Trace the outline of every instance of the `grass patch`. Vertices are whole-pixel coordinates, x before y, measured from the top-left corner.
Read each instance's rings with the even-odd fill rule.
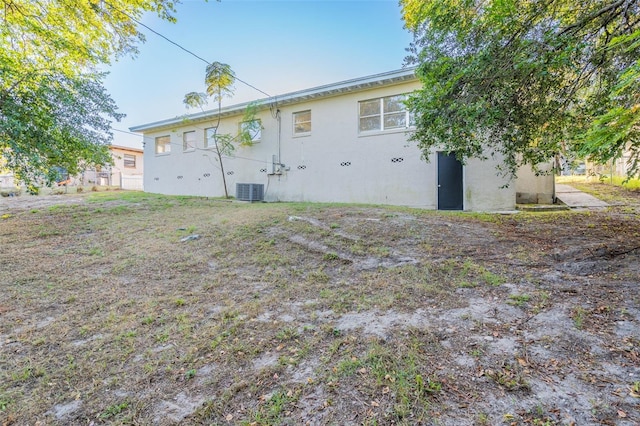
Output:
[[[570,315],[576,328],[580,330],[584,328],[586,320],[588,316],[588,311],[581,307],[582,306],[577,306],[572,310]]]
[[[107,420],[114,419],[118,417],[129,408],[130,403],[127,401],[115,404],[114,404],[107,407],[98,417],[102,420]]]
[[[442,382],[432,373],[425,371],[420,346],[415,340],[413,345],[408,347],[397,347],[393,348],[375,343],[369,345],[366,354],[361,358],[352,355],[340,360],[334,369],[336,376],[329,381],[339,381],[341,377],[347,377],[360,383],[371,392],[372,405],[380,404],[383,396],[389,395],[388,404],[396,421],[410,418],[416,421],[423,421],[429,418],[429,411],[433,396],[442,391]]]
[[[575,365],[588,366],[597,361],[570,346],[536,338],[529,327],[544,319],[543,311],[570,312],[575,326],[584,330],[612,330],[620,321],[633,322],[638,295],[628,292],[636,270],[611,270],[636,259],[634,250],[614,259],[592,259],[608,267],[593,270],[579,292],[566,283],[583,282],[586,278],[561,268],[575,260],[576,248],[636,244],[638,224],[635,215],[608,216],[602,212],[549,214],[541,216],[446,213],[407,208],[294,203],[248,204],[192,197],[172,197],[124,191],[89,192],[74,195],[74,206],[64,205],[66,195],[56,197],[56,207],[39,206],[37,210],[12,211],[0,233],[4,256],[0,270],[0,417],[19,425],[45,418],[63,401],[82,401],[62,422],[149,424],[171,415],[168,401],[186,411],[183,424],[303,424],[311,419],[321,424],[407,424],[470,423],[498,424],[502,414],[485,404],[486,413],[457,418],[450,407],[500,398],[504,392],[533,391],[527,385],[551,375],[566,376],[562,360],[575,359]],[[503,340],[544,347],[549,356],[526,365],[505,362],[494,346]],[[616,359],[634,362],[638,343],[629,339],[614,348]],[[180,244],[180,238],[198,232],[199,240]],[[635,393],[633,381],[617,386]],[[521,306],[527,313],[509,308],[506,304]],[[534,413],[513,414],[525,420]]]
[[[515,306],[521,307],[528,303],[530,301],[531,297],[530,295],[526,294],[513,294],[509,296],[509,301],[506,303],[508,303]]]

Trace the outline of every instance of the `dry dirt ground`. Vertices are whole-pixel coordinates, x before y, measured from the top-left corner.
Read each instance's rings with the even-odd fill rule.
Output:
[[[0,425],[180,424],[263,425],[416,425],[640,425],[640,196],[626,192],[620,204],[605,210],[507,214],[444,213],[404,208],[302,204],[253,204],[113,191],[106,193],[0,199]]]

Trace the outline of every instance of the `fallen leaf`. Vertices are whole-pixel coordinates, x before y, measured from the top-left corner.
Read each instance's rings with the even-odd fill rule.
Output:
[[[375,407],[379,407],[380,404],[378,402],[374,401],[372,401],[371,404],[371,406]]]
[[[232,414],[228,414],[225,418],[227,421],[231,421],[233,419],[233,415]]]
[[[620,418],[624,418],[628,416],[627,415],[624,411],[620,410],[617,410],[617,413]]]
[[[523,367],[528,365],[528,364],[525,359],[521,358],[517,358],[518,363],[522,366],[523,366]]]
[[[383,388],[382,391],[383,394],[386,394],[390,392],[390,388],[387,386]]]
[[[357,371],[361,374],[365,374],[367,373],[367,369],[363,367],[364,368],[362,368],[359,370]]]

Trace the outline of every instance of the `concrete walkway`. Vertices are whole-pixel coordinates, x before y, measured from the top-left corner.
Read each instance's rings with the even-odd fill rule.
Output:
[[[572,209],[583,208],[603,208],[609,206],[609,204],[597,198],[576,189],[569,185],[563,184],[556,184],[555,189],[557,198],[562,202]]]

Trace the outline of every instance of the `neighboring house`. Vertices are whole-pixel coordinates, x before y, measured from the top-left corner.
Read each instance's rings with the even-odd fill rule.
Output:
[[[5,159],[0,155],[0,189],[4,189],[15,188],[15,183],[14,178],[12,173],[5,169],[6,163]]]
[[[114,164],[111,168],[111,178],[112,184],[120,186],[123,189],[130,189],[143,190],[143,165],[144,161],[143,150],[134,148],[112,145],[110,148]]]
[[[109,146],[114,164],[84,171],[77,179],[71,179],[76,183],[83,185],[112,186],[117,186],[123,189],[143,190],[143,150],[135,148],[113,145]]]
[[[15,187],[15,183],[14,179],[13,174],[5,172],[6,173],[4,173],[0,171],[0,188],[11,188]]]
[[[536,195],[528,198],[551,201],[553,197],[553,176],[537,176],[530,174],[517,182],[518,188],[497,174],[495,157],[485,161],[470,159],[464,166],[452,156],[435,150],[428,155],[429,162],[423,161],[421,151],[407,139],[412,127],[412,118],[402,102],[406,95],[419,88],[421,83],[415,76],[413,69],[404,69],[323,86],[257,101],[261,131],[255,134],[255,145],[247,147],[237,147],[233,155],[223,159],[228,190],[239,198],[257,200],[362,203],[414,206],[431,209],[489,211],[514,209],[516,202],[516,191]],[[218,110],[213,110],[132,127],[130,131],[144,133],[145,146],[144,151],[145,162],[144,185],[147,192],[178,195],[223,196],[224,190],[216,156],[210,147],[212,143],[210,136],[218,120]],[[241,124],[244,110],[250,104],[246,103],[222,108],[217,133],[236,134]]]
[[[597,164],[591,161],[585,161],[585,173],[590,176],[592,175],[601,176],[610,176],[627,177],[628,173],[631,168],[631,161],[632,156],[631,147],[627,146],[622,152],[619,158],[611,160],[605,164]],[[635,177],[639,177],[637,173]]]
[[[86,186],[90,185],[103,186],[117,186],[123,189],[139,190],[143,190],[143,149],[112,145],[109,147],[114,164],[86,170],[75,176],[68,176],[65,169],[61,169],[61,176],[58,185],[79,186]],[[3,169],[0,161],[0,189],[5,188],[12,188],[20,184],[14,178],[13,173]]]

